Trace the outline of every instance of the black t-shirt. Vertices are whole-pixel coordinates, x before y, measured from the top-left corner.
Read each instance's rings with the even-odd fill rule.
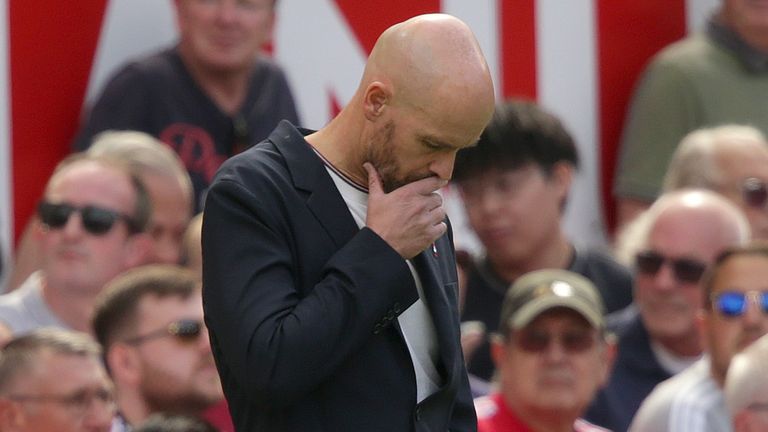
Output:
[[[189,173],[194,186],[197,205],[200,210],[205,192],[222,162],[240,151],[265,139],[281,120],[286,119],[298,125],[298,118],[293,98],[282,70],[268,59],[260,58],[255,62],[246,99],[236,116],[227,115],[204,93],[191,76],[174,47],[127,64],[112,77],[90,111],[89,116],[74,143],[74,149],[79,151],[89,147],[94,136],[104,130],[137,130],[151,134],[170,146],[179,154]]]

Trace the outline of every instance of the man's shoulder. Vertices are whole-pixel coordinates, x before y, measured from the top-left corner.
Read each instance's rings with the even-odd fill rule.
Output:
[[[653,58],[648,69],[658,73],[663,73],[666,71],[673,71],[681,73],[691,73],[704,68],[709,68],[713,63],[717,63],[716,59],[720,59],[724,52],[724,48],[716,44],[706,35],[702,33],[696,33],[667,46],[657,53]]]
[[[709,410],[716,406],[718,398],[721,398],[721,392],[710,376],[708,364],[709,359],[705,357],[684,371],[658,384],[645,400],[640,408],[636,421],[643,424],[668,424],[675,419],[681,419],[683,415],[687,417],[706,417]]]
[[[618,262],[606,252],[593,248],[576,248],[573,270],[577,272],[582,271],[586,273],[591,273],[605,277],[610,278],[612,282],[631,283],[631,274],[627,268]],[[584,274],[585,277],[590,278],[591,274]]]

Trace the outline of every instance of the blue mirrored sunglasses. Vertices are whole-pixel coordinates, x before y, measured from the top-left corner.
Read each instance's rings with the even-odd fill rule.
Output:
[[[714,310],[725,317],[738,317],[742,315],[746,312],[750,299],[759,306],[764,313],[768,313],[768,291],[754,291],[744,292],[729,291],[716,294],[712,297]]]

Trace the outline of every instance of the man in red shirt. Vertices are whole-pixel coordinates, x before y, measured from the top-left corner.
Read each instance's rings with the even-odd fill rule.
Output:
[[[499,391],[476,401],[478,432],[584,432],[605,430],[578,418],[585,410],[600,386],[606,382],[613,356],[613,348],[606,340],[604,332],[603,304],[595,287],[590,281],[577,274],[563,270],[546,269],[529,273],[518,279],[506,294],[502,309],[498,334],[492,342],[491,353],[498,373]]]

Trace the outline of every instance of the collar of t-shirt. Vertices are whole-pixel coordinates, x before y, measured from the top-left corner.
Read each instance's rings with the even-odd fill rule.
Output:
[[[712,40],[733,52],[749,72],[756,73],[768,73],[768,54],[761,51],[749,44],[731,28],[718,21],[716,14],[709,18],[706,29],[706,33]]]
[[[661,367],[672,375],[675,375],[686,369],[700,359],[702,356],[700,355],[688,357],[682,357],[675,354],[670,351],[657,342],[651,340],[651,349]]]

